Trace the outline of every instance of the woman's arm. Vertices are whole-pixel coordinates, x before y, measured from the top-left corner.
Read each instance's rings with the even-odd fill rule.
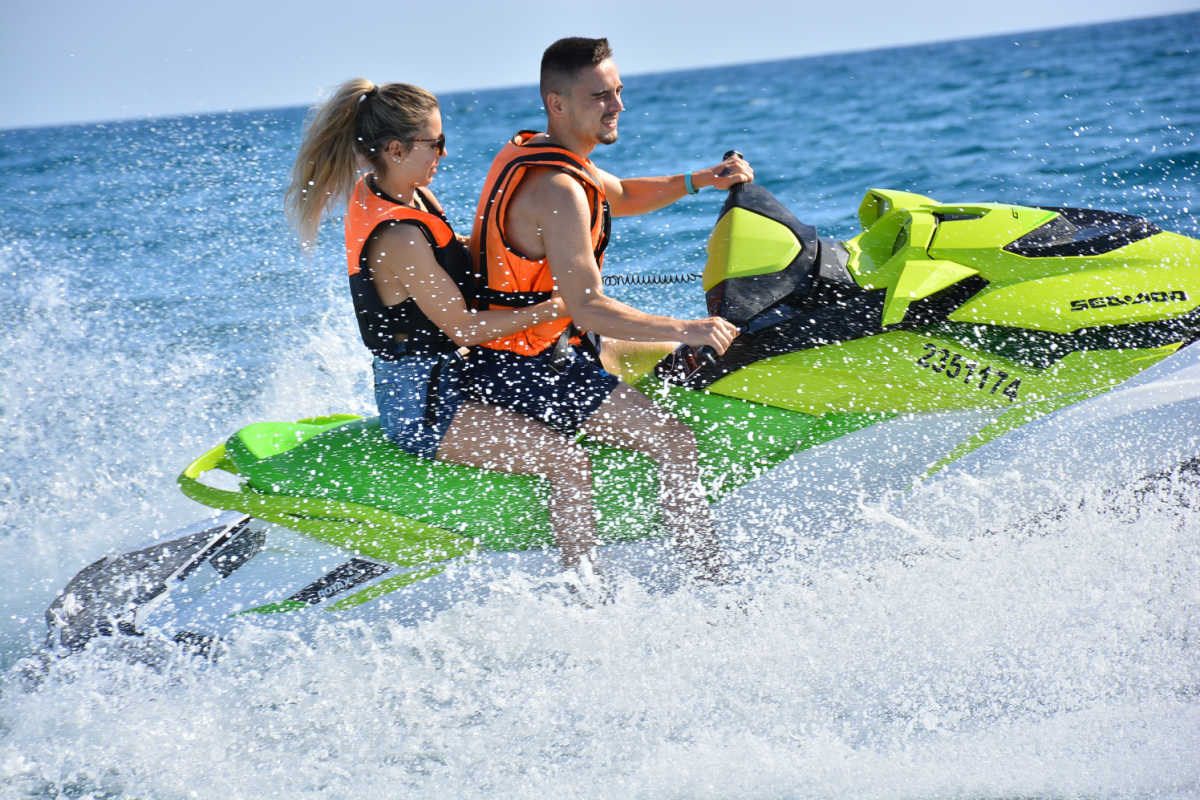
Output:
[[[412,296],[422,312],[459,346],[471,346],[515,333],[532,326],[566,316],[566,308],[561,298],[554,297],[545,302],[517,309],[478,311],[468,308],[459,288],[434,258],[433,249],[416,226],[408,224],[392,225],[376,235],[368,246],[368,258],[374,283],[385,305],[394,305]]]

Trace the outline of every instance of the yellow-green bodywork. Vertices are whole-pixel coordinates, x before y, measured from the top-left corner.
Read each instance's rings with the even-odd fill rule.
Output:
[[[721,217],[710,236],[707,246],[708,259],[706,268],[702,276],[702,286],[706,290],[729,278],[770,274],[789,264],[801,250],[801,245],[787,227],[769,218],[741,208],[734,208]]]
[[[1052,210],[989,203],[944,205],[922,196],[873,188],[869,190],[859,213],[865,231],[845,244],[850,254],[848,268],[862,288],[887,290],[883,325],[899,323],[909,303],[976,274],[985,280],[988,286],[949,316],[950,321],[1065,333],[1093,327],[1145,322],[1190,312],[1200,305],[1200,241],[1164,231],[1101,255],[1029,259],[1003,248],[1057,216]],[[1161,292],[1187,297],[1159,302],[1114,302],[1078,310],[1071,303],[1105,297],[1129,301]]]

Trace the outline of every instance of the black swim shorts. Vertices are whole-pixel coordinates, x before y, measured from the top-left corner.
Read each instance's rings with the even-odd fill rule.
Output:
[[[468,356],[462,391],[467,397],[478,402],[503,407],[544,423],[563,434],[574,434],[584,422],[616,388],[619,379],[604,370],[590,352],[578,347],[567,352],[571,357],[556,370],[552,362],[552,348],[537,356],[526,356],[479,346]]]

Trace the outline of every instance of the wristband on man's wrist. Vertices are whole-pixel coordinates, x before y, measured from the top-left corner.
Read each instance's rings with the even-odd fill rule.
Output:
[[[689,172],[684,174],[685,184],[685,188],[688,194],[695,194],[700,190],[694,186],[691,172]]]

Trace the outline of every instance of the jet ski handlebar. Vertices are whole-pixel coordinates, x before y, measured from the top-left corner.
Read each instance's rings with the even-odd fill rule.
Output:
[[[735,149],[730,149],[723,154],[722,161],[726,160],[732,157],[744,158],[743,154]],[[731,194],[736,194],[743,188],[744,184],[743,181],[738,183],[734,184],[728,189]],[[726,174],[727,170],[722,170],[722,172],[718,174],[718,176]]]
[[[673,355],[673,364],[672,371],[679,377],[685,380],[702,368],[715,363],[718,356],[714,348],[707,345],[696,348],[686,345],[681,345]],[[743,153],[734,149],[730,149],[723,154],[722,161],[734,157],[743,158]],[[740,181],[729,188],[730,194],[736,194],[746,185]],[[717,177],[726,174],[729,170],[722,170]]]
[[[715,363],[717,359],[717,354],[714,348],[708,345],[704,345],[696,349],[693,356],[695,367],[691,370],[692,372],[704,366],[710,365]]]
[[[690,373],[702,367],[713,364],[717,359],[717,354],[714,348],[706,345],[694,350],[690,355]],[[744,158],[743,154],[735,149],[730,149],[723,154],[722,161],[726,160],[732,157]],[[729,188],[730,194],[737,194],[744,186],[745,182],[738,182]],[[723,170],[719,175],[724,175],[729,170]]]

